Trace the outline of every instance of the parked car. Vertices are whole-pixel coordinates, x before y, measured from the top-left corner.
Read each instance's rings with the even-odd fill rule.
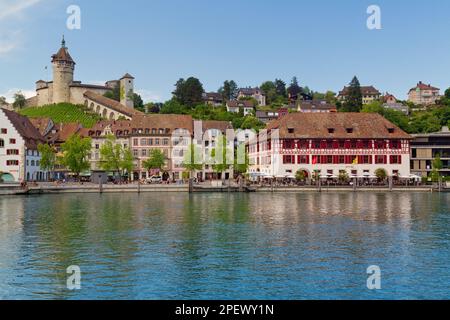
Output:
[[[146,182],[150,184],[161,183],[162,181],[162,177],[160,176],[154,176],[147,178]]]

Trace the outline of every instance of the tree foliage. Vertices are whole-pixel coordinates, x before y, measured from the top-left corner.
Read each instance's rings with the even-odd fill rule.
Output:
[[[123,147],[123,145],[117,142],[116,138],[113,136],[109,136],[103,144],[100,149],[100,154],[101,168],[106,171],[110,171],[119,173],[122,178],[126,173],[130,173],[133,169],[134,165],[134,161],[132,153],[130,149]]]
[[[363,104],[361,89],[360,83],[357,77],[355,76],[350,83],[348,89],[348,94],[346,100],[343,104],[342,109],[341,111],[348,112],[360,112],[362,108]]]
[[[160,171],[164,168],[166,160],[164,153],[159,149],[152,149],[150,153],[150,155],[149,159],[148,159],[143,162],[143,167],[148,171],[154,170],[158,169]]]
[[[21,93],[23,92],[19,91],[18,92],[14,94],[14,98],[13,107],[18,110],[24,108],[26,104],[26,97]]]
[[[73,135],[61,146],[63,155],[61,159],[61,163],[77,176],[82,172],[90,169],[90,164],[88,159],[91,149],[91,138],[82,138],[78,135]]]
[[[173,94],[175,98],[181,105],[185,105],[191,108],[197,105],[202,103],[203,99],[203,95],[204,91],[203,86],[199,79],[191,77],[186,80],[182,78],[177,81]]]
[[[223,99],[227,101],[230,100],[236,99],[237,97],[238,91],[238,87],[237,83],[233,80],[226,80],[223,85],[219,90],[218,92],[222,95]]]
[[[55,170],[54,169],[56,164],[57,157],[56,159],[56,153],[55,149],[51,146],[47,144],[39,144],[38,146],[38,150],[41,156],[40,165],[40,167],[42,170],[51,172]]]

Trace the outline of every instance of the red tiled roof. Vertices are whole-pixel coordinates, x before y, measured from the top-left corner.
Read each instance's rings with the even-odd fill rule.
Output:
[[[380,115],[375,113],[292,113],[271,122],[267,126],[267,130],[279,129],[280,138],[305,138],[328,139],[332,138],[341,139],[411,139],[412,137]],[[351,133],[346,130],[352,129]],[[293,131],[288,130],[293,128]]]
[[[170,133],[177,129],[186,129],[193,133],[193,118],[189,115],[163,114],[152,114],[150,115],[145,115],[133,117],[130,124],[132,129],[141,130],[150,129],[169,129]]]
[[[17,131],[24,140],[25,141],[25,145],[28,149],[37,150],[37,146],[42,143],[44,143],[44,139],[40,133],[37,128],[36,129],[28,118],[17,113],[6,109],[1,109]]]
[[[52,56],[52,62],[59,61],[69,62],[75,64],[74,60],[72,58],[69,53],[67,48],[65,47],[61,47],[57,53]]]
[[[253,101],[249,100],[230,100],[232,101],[228,101],[227,104],[228,107],[245,107],[250,108],[254,107],[254,105]]]
[[[131,117],[142,115],[143,115],[143,113],[139,111],[132,108],[127,107],[123,105],[119,102],[108,98],[91,91],[86,91],[83,96],[93,101],[102,105],[125,115]]]
[[[53,124],[53,121],[49,118],[29,118],[30,122],[32,123],[34,127],[38,129],[38,130],[43,136],[45,134],[47,129],[49,128],[50,124]]]
[[[416,87],[410,89],[410,93],[412,91],[418,90],[416,89],[425,90],[439,90],[441,89],[431,86],[431,84],[428,84],[428,85],[421,82],[419,82]]]

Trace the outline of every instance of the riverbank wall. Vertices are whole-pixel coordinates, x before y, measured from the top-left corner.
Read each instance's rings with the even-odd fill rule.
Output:
[[[82,194],[91,193],[141,193],[158,192],[162,193],[171,192],[189,192],[189,185],[139,185],[135,184],[125,185],[103,185],[101,186],[94,184],[74,185],[42,185],[29,187],[25,190],[19,185],[0,185],[0,195],[28,195],[78,193]],[[388,187],[360,187],[356,188],[350,187],[323,187],[319,188],[310,186],[292,187],[256,187],[239,189],[238,187],[220,187],[203,185],[194,187],[194,193],[215,193],[238,192],[278,193],[315,193],[340,192],[344,193],[355,192],[419,192],[423,193],[436,192],[440,191],[432,186],[396,187],[391,189]],[[450,192],[450,188],[440,190],[443,192]]]

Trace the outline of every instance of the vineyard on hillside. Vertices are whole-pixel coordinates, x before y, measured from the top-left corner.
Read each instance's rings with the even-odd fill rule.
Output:
[[[60,103],[60,104],[41,106],[43,107],[34,107],[26,108],[20,111],[20,115],[21,114],[30,118],[50,118],[56,123],[68,123],[77,122],[82,124],[86,128],[91,128],[97,121],[102,120],[100,116],[94,113],[82,105],[76,105],[65,103]]]

